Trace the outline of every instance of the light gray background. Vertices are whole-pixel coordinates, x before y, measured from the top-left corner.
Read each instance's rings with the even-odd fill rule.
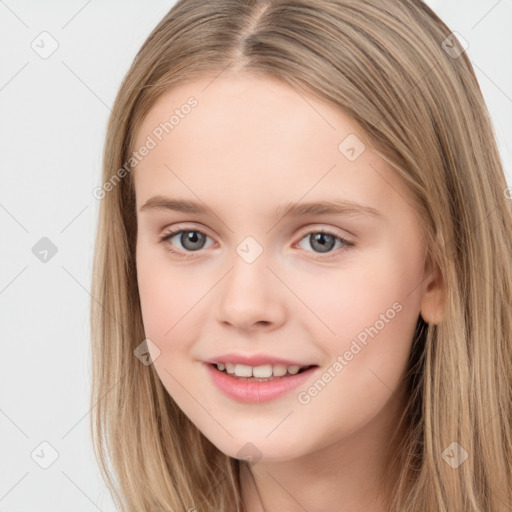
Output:
[[[94,461],[89,432],[90,351],[88,325],[93,242],[99,205],[91,190],[100,184],[101,155],[108,113],[122,78],[147,35],[173,5],[173,1],[113,1],[85,0],[40,2],[8,0],[0,2],[0,160],[1,164],[0,219],[2,231],[2,262],[0,278],[0,306],[4,320],[1,325],[2,352],[0,374],[0,512],[114,511],[113,504]],[[509,183],[512,184],[512,33],[512,0],[433,1],[428,2],[448,25],[470,43],[467,52],[474,65],[492,117]],[[45,30],[59,43],[56,51],[44,60],[31,47],[32,41],[41,46],[39,35]],[[44,264],[31,251],[42,237],[48,237],[59,251]],[[53,449],[59,457],[45,470],[39,464],[50,463]],[[52,41],[45,39],[46,50]]]

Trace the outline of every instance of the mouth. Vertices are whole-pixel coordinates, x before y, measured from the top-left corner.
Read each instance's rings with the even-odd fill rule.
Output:
[[[267,364],[254,367],[242,364],[224,363],[211,363],[210,366],[216,371],[224,374],[232,378],[240,381],[257,382],[270,382],[289,378],[309,371],[317,367],[317,365],[308,365],[304,366],[276,364]]]
[[[214,363],[205,363],[212,384],[227,397],[241,403],[258,404],[288,397],[291,392],[298,387],[307,385],[309,381],[313,380],[320,370],[318,365],[294,366],[272,365],[268,364],[255,367],[240,364]]]

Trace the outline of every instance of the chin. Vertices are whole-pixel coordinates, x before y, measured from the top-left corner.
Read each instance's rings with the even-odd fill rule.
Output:
[[[223,436],[223,439],[207,437],[221,452],[233,458],[241,460],[246,460],[250,462],[279,461],[285,461],[294,459],[304,454],[307,449],[304,443],[304,438],[299,435],[291,437],[289,432],[283,430],[280,437],[276,432],[271,433],[269,437],[266,437],[270,431],[266,428],[257,431],[258,435],[253,435],[253,428],[242,434],[231,429],[230,431],[233,437]]]

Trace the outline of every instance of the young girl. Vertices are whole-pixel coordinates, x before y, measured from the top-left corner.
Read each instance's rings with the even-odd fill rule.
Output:
[[[92,299],[93,413],[92,426],[98,462],[122,511],[373,512],[503,512],[512,510],[512,204],[486,106],[463,46],[438,17],[419,0],[211,0],[179,0],[149,36],[120,87],[109,124],[104,155],[103,182],[95,194],[101,201],[95,256]]]

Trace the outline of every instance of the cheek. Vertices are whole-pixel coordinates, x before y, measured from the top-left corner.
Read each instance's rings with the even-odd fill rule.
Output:
[[[344,343],[364,332],[366,328],[376,324],[382,328],[381,315],[392,322],[386,323],[386,331],[391,324],[399,324],[405,317],[417,319],[419,312],[419,298],[416,289],[420,279],[417,261],[412,255],[392,246],[386,246],[370,251],[356,253],[340,263],[339,267],[323,269],[311,274],[290,275],[285,277],[300,300],[296,302],[297,311],[305,310],[298,316],[311,327],[315,326],[316,335],[333,343],[342,348]],[[404,328],[402,324],[397,332]]]
[[[417,310],[411,300],[404,300],[403,286],[398,286],[391,280],[375,274],[371,279],[352,277],[343,281],[348,286],[364,286],[352,295],[349,289],[335,292],[336,288],[332,284],[330,289],[339,300],[337,307],[324,298],[315,304],[325,315],[322,319],[337,333],[334,337],[321,325],[316,331],[316,342],[326,356],[322,374],[307,387],[298,390],[297,400],[303,428],[323,430],[322,445],[326,446],[340,438],[364,426],[383,411],[400,403],[393,398],[398,392],[410,353],[412,339],[418,315]],[[318,417],[330,418],[320,426],[317,421]]]
[[[200,298],[208,291],[207,285],[194,280],[189,271],[178,265],[169,263],[164,248],[160,252],[151,248],[139,248],[137,255],[137,276],[145,336],[151,340],[158,349],[151,352],[154,368],[167,391],[183,410],[190,412],[189,394],[184,389],[194,389],[194,379],[188,369],[192,342],[199,334],[193,330],[200,328],[201,304]]]
[[[330,400],[338,400],[342,397],[359,410],[358,403],[360,399],[370,407],[377,407],[399,384],[409,356],[413,337],[419,313],[419,299],[420,261],[411,250],[391,245],[360,258],[352,260],[338,270],[323,274],[319,273],[314,278],[295,282],[297,295],[301,297],[318,319],[308,312],[303,321],[312,331],[317,343],[327,357],[326,364],[336,376],[327,387],[335,391],[332,397],[328,391],[324,396],[326,408]]]
[[[158,249],[139,247],[137,251],[137,276],[144,327],[146,336],[155,342],[164,351],[172,340],[174,348],[178,348],[173,341],[183,339],[176,334],[186,325],[190,329],[190,317],[198,314],[198,308],[193,307],[207,290],[206,285],[202,286],[195,280],[190,278],[189,273],[185,268],[170,264],[163,248]]]

